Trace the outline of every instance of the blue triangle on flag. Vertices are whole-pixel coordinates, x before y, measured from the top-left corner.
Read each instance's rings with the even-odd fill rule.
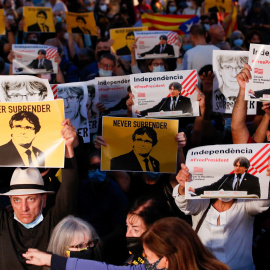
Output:
[[[185,33],[185,34],[189,34],[191,26],[199,22],[200,18],[197,16],[196,16],[191,19],[183,23],[179,26],[179,29]]]

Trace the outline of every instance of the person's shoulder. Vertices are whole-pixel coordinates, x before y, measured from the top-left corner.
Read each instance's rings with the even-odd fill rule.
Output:
[[[255,179],[260,179],[258,177],[248,173],[246,173],[245,177]]]
[[[181,96],[180,95],[179,100],[184,101],[189,101],[191,99],[189,97]]]
[[[10,141],[2,145],[0,145],[0,151],[2,151],[7,148],[14,146],[14,145],[11,140]]]
[[[34,147],[32,147],[34,152],[39,154],[43,154],[43,152],[39,149],[38,148],[33,146]]]

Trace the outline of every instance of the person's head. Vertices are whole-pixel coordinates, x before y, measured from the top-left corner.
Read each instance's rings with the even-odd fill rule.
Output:
[[[180,83],[176,82],[172,82],[171,84],[170,82],[169,88],[170,92],[170,96],[174,98],[174,97],[178,97],[181,93],[182,87]]]
[[[81,258],[80,254],[83,255],[87,255],[85,252],[88,249],[93,249],[96,245],[99,238],[94,228],[87,222],[79,218],[72,216],[68,216],[61,220],[54,229],[51,236],[47,251],[55,254],[60,256],[71,257],[79,257]],[[83,257],[86,259],[93,259],[93,257]],[[91,255],[90,253],[87,254]]]
[[[206,36],[206,32],[204,26],[200,24],[194,24],[190,29],[190,37],[192,44],[195,44],[196,46],[196,40],[205,40]]]
[[[163,72],[167,70],[168,68],[168,67],[166,63],[165,59],[161,58],[157,58],[153,59],[147,59],[146,61],[146,65],[148,70],[146,71],[155,72]]]
[[[77,22],[78,27],[82,28],[86,25],[86,21],[82,16],[78,16],[76,19],[76,24]]]
[[[219,55],[217,58],[218,67],[218,71],[220,76],[221,77],[223,82],[223,86],[226,90],[226,92],[222,94],[227,95],[232,95],[237,96],[237,95],[239,91],[239,87],[236,76],[243,69],[244,65],[244,64],[248,62],[248,57],[241,56],[241,57],[237,56],[225,55]]]
[[[135,40],[134,32],[129,32],[126,36],[126,44],[131,51],[131,47]]]
[[[40,130],[41,128],[40,124],[39,119],[34,113],[25,111],[22,111],[17,113],[12,116],[9,122],[9,125],[11,129],[11,133],[12,141],[17,145],[19,145],[23,147],[28,148],[30,147],[37,134]]]
[[[79,86],[77,87],[73,86],[75,87],[59,87],[58,92],[58,98],[60,98],[64,99],[65,113],[66,118],[69,118],[71,121],[76,119],[81,116],[80,115],[81,101],[82,101],[84,96],[84,92],[83,88]]]
[[[168,218],[164,218],[155,222],[141,237],[146,257],[145,263],[147,266],[150,262],[152,264],[160,260],[157,264],[155,269],[160,269],[167,268],[171,270],[202,269],[200,270],[228,270],[229,268],[224,264],[218,261],[205,247],[200,240],[198,236],[186,221],[180,219],[175,217],[170,217]]]
[[[6,82],[2,82],[1,86],[4,91],[5,99],[8,102],[17,102],[36,101],[40,101],[44,100],[47,96],[48,91],[46,86],[43,82],[39,81],[7,81]]]
[[[28,168],[26,169],[16,168],[13,173],[10,183],[10,191],[3,194],[10,197],[11,204],[13,208],[16,217],[18,221],[24,224],[29,224],[36,220],[40,215],[42,213],[42,209],[46,206],[47,193],[55,193],[51,191],[46,191],[44,187],[44,183],[41,174],[37,168]]]
[[[261,32],[257,30],[252,30],[248,32],[246,36],[246,46],[248,50],[250,46],[250,43],[261,44],[263,44],[263,36]]]
[[[197,5],[197,1],[195,0],[187,0],[186,3],[189,8],[196,9]]]
[[[238,173],[242,174],[247,171],[250,166],[250,163],[248,159],[244,157],[239,157],[235,159],[233,163],[234,167],[234,170],[235,174],[240,174]]]
[[[167,36],[166,35],[162,35],[158,38],[160,39],[160,44],[163,45],[167,43]]]
[[[211,41],[211,43],[215,45],[216,44],[222,41],[224,41],[225,37],[225,33],[224,29],[221,25],[217,24],[213,24],[215,25],[211,25],[209,29],[209,33]]]
[[[36,14],[38,24],[42,24],[40,25],[44,24],[47,18],[47,15],[45,11],[41,10],[37,12],[37,16]]]
[[[99,71],[99,75],[102,77],[112,76],[112,75],[116,70],[117,66],[116,65],[116,58],[113,54],[109,53],[102,55],[98,64]]]
[[[173,0],[169,0],[167,3],[166,9],[166,13],[169,14],[176,14],[177,10],[177,6],[175,1]]]
[[[231,48],[236,47],[242,47],[244,43],[245,38],[242,32],[237,30],[235,31],[234,31],[230,37],[230,41],[229,41]]]
[[[100,57],[104,54],[110,53],[111,51],[111,44],[108,38],[107,37],[104,37],[100,38],[97,42],[95,50],[95,56],[97,60],[100,60]]]
[[[155,130],[153,128],[144,126],[145,127],[143,127],[136,129],[132,136],[133,144],[133,149],[135,153],[144,157],[147,157],[150,153],[155,145],[156,145],[158,141],[157,138],[157,134]]]
[[[200,18],[200,22],[204,27],[207,33],[209,31],[210,25],[210,19],[209,15],[202,15]]]
[[[192,42],[189,34],[185,35],[184,35],[182,39],[182,48],[186,51],[192,48]]]
[[[90,117],[88,117],[90,120],[91,115],[91,112],[93,100],[95,97],[95,86],[93,85],[87,85],[88,93],[88,98],[86,106],[87,106],[87,111],[90,111]]]
[[[25,39],[25,44],[38,44],[39,40],[38,34],[36,33],[27,33]]]
[[[46,56],[46,51],[42,49],[38,51],[38,59],[44,59]]]

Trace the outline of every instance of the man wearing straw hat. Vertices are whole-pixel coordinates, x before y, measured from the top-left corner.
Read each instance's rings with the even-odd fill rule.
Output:
[[[26,252],[28,248],[37,248],[46,251],[50,236],[52,231],[59,221],[68,214],[72,214],[75,210],[76,198],[78,187],[76,164],[74,156],[74,147],[78,146],[78,139],[76,133],[76,129],[71,124],[70,120],[66,118],[63,122],[62,136],[65,140],[65,167],[62,171],[62,183],[56,197],[56,202],[54,206],[45,213],[42,212],[46,205],[47,195],[54,192],[45,190],[42,176],[37,168],[30,168],[24,169],[16,168],[12,176],[10,184],[10,191],[1,195],[9,196],[14,212],[9,212],[0,207],[0,270],[38,269],[38,267],[31,267],[26,264],[24,259],[21,254]]]

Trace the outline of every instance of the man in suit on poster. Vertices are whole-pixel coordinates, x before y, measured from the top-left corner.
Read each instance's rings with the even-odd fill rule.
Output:
[[[45,24],[45,22],[47,19],[47,15],[45,11],[43,10],[39,10],[41,11],[38,11],[36,16],[37,18],[37,23],[33,24],[34,25],[29,25],[27,29],[28,32],[49,32],[49,26]]]
[[[43,152],[37,148],[32,145],[37,133],[41,130],[39,119],[34,113],[25,111],[20,111],[12,116],[9,122],[9,125],[11,129],[11,140],[7,143],[0,146],[0,165],[11,166],[15,167],[18,166],[34,166],[38,167],[41,166],[45,166],[45,157]]]
[[[157,133],[153,128],[144,126],[140,128],[136,129],[132,136],[133,144],[133,150],[127,153],[117,157],[111,158],[111,165],[110,169],[113,170],[136,171],[146,171],[159,172],[160,170],[159,161],[152,157],[150,153],[153,149],[153,147],[158,143],[157,137]]]
[[[239,157],[234,160],[233,166],[234,164],[234,174],[228,174],[224,175],[221,179],[214,183],[210,185],[199,188],[194,189],[190,186],[189,190],[197,195],[200,195],[204,193],[204,191],[215,191],[223,189],[225,191],[233,191],[231,190],[240,191],[247,191],[248,196],[249,195],[253,194],[258,196],[260,198],[261,194],[259,180],[259,178],[248,173],[247,173],[249,166],[250,168],[250,163],[248,159],[244,157]]]
[[[33,60],[27,67],[33,69],[46,69],[46,71],[51,72],[53,71],[53,68],[52,61],[48,59],[46,59],[46,51],[42,49],[38,51],[38,58]]]

